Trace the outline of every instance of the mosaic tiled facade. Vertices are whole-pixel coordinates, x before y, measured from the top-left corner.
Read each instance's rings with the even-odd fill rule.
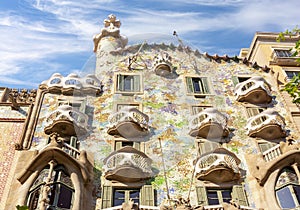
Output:
[[[265,63],[257,63],[251,58],[232,57],[204,54],[191,50],[188,46],[168,44],[140,44],[126,47],[128,39],[120,34],[120,22],[112,14],[104,23],[104,27],[99,34],[94,37],[96,60],[95,76],[91,75],[80,77],[74,74],[63,76],[59,74],[52,75],[49,80],[42,82],[33,100],[25,102],[32,105],[26,109],[19,105],[25,101],[13,100],[12,96],[6,100],[2,97],[3,106],[0,111],[5,119],[16,118],[21,114],[25,120],[21,123],[14,123],[15,129],[9,121],[1,123],[1,154],[13,154],[18,153],[14,176],[11,180],[11,186],[3,180],[0,191],[1,196],[6,183],[7,199],[0,204],[7,209],[12,209],[17,205],[27,205],[31,209],[173,209],[177,208],[196,209],[268,209],[293,208],[299,206],[300,199],[293,197],[291,201],[282,200],[282,195],[298,192],[298,135],[297,119],[291,113],[288,95],[279,91],[284,83],[281,73]],[[1,170],[9,172],[8,166],[12,164],[12,159],[6,160],[4,155]],[[286,174],[293,178],[290,182]],[[23,123],[26,129],[23,133]]]

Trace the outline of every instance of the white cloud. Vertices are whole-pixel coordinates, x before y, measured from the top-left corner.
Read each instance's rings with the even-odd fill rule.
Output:
[[[0,11],[0,39],[5,41],[0,42],[0,55],[2,59],[0,66],[0,76],[12,77],[22,71],[27,71],[23,67],[32,64],[31,73],[35,73],[34,65],[44,65],[36,68],[47,72],[47,67],[54,71],[65,67],[63,63],[51,66],[54,61],[49,61],[49,57],[53,60],[63,54],[71,54],[75,52],[92,53],[92,36],[100,31],[103,24],[103,20],[109,13],[115,13],[122,23],[121,33],[127,35],[131,43],[147,41],[158,41],[162,39],[167,43],[174,40],[173,32],[175,29],[181,38],[197,34],[198,36],[191,39],[197,40],[197,44],[200,49],[217,49],[205,32],[213,32],[218,33],[223,30],[235,32],[243,32],[252,36],[256,30],[281,30],[294,27],[299,23],[299,11],[300,4],[299,0],[282,1],[276,0],[261,1],[257,0],[250,1],[242,0],[167,0],[162,3],[171,5],[167,8],[152,7],[151,3],[159,0],[143,1],[144,6],[136,7],[128,2],[119,0],[82,0],[78,1],[64,0],[27,0],[25,4],[20,2],[20,11]],[[223,12],[211,13],[205,6],[211,8],[218,7]],[[177,10],[172,8],[177,6]]]

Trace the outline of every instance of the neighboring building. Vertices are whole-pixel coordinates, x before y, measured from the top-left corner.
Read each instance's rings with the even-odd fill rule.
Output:
[[[299,70],[294,58],[281,58],[280,55],[289,56],[288,52],[280,52],[282,46],[291,47],[300,36],[296,36],[283,42],[276,42],[276,34],[257,33],[249,49],[240,51],[243,58],[203,54],[182,45],[164,44],[142,44],[127,46],[127,38],[120,35],[120,21],[110,14],[100,34],[94,37],[96,60],[95,75],[88,74],[81,77],[74,74],[63,76],[57,73],[52,75],[49,80],[42,82],[36,91],[0,88],[0,132],[1,156],[0,209],[15,209],[15,205],[26,205],[33,209],[70,209],[74,210],[105,209],[189,209],[193,208],[208,209],[292,209],[300,206],[299,163],[299,108],[291,103],[288,95],[279,91],[292,71]]]

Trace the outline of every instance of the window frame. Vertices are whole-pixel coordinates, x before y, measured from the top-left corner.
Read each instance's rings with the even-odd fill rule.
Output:
[[[232,80],[235,88],[236,85],[249,79],[254,76],[252,75],[236,75],[232,76]]]
[[[130,108],[136,108],[140,111],[142,112],[142,105],[143,104],[134,102],[132,103],[126,103],[118,102],[114,104],[114,108],[112,108],[116,111],[115,112],[121,111],[119,110],[123,109],[118,106],[122,106]]]
[[[230,203],[230,202],[232,199],[232,188],[228,187],[230,188],[213,188],[207,187],[206,190],[207,195],[208,205],[219,205],[223,203],[223,202],[226,203]],[[209,192],[213,192],[216,193],[217,197],[218,198],[212,198],[215,200],[217,199],[218,201],[218,203],[214,204],[209,202],[211,201],[209,196]],[[230,191],[229,192],[230,197],[226,199],[229,201],[226,202],[225,200],[224,202],[223,193],[224,192],[228,191],[226,192]]]
[[[273,49],[274,51],[274,58],[288,58],[292,57],[292,53],[293,54],[290,48],[277,48]],[[282,52],[282,56],[281,54]]]
[[[186,92],[187,95],[193,96],[196,98],[205,98],[206,96],[213,95],[213,90],[211,86],[211,84],[210,77],[206,76],[185,76],[185,80]],[[201,81],[201,85],[199,85],[199,89],[205,89],[207,89],[206,90],[199,93],[195,91],[195,88],[193,79],[199,79],[198,83],[199,82]],[[202,79],[206,79],[204,80],[202,82]],[[201,87],[202,85],[202,88]]]
[[[293,77],[298,75],[299,73],[300,75],[300,69],[299,67],[297,68],[285,68],[283,69],[285,77],[285,81],[287,82],[291,81],[291,80]],[[291,78],[290,73],[294,74],[293,75]]]
[[[290,181],[278,187],[276,186],[279,178],[285,168],[289,168],[292,169],[296,177],[298,182],[299,182],[300,177],[297,175],[299,172],[299,168],[295,165],[290,165],[292,166],[287,166],[282,168],[279,172],[276,179],[276,183],[274,188],[277,204],[283,209],[299,208],[300,206],[300,195],[297,196],[297,193],[295,189],[294,188],[295,186],[299,188],[300,191],[300,185],[299,183],[295,183]],[[295,207],[291,207],[283,208],[281,204],[280,199],[278,195],[278,192],[283,190],[284,189],[288,189],[290,197],[294,203],[295,205]],[[286,201],[287,199],[285,196],[284,200]],[[296,171],[297,169],[297,173]]]
[[[141,189],[137,188],[128,188],[124,189],[120,188],[113,188],[112,203],[113,206],[118,206],[122,205],[123,202],[127,202],[131,199],[135,202],[133,203],[138,203],[139,205],[141,197],[140,194]],[[123,200],[122,204],[116,205],[115,200],[118,198],[114,197],[116,196],[116,192],[120,191],[118,192],[124,192],[124,199],[118,199],[119,200]],[[131,192],[135,193],[138,192],[138,197],[132,198],[131,196]]]
[[[45,183],[45,181],[43,181],[47,178],[50,169],[49,166],[44,167],[39,173],[29,190],[27,196],[27,204],[30,208],[34,208],[35,209],[40,207],[39,204],[40,201],[43,197],[42,193],[38,193],[43,191],[43,187],[47,185],[52,187],[51,193],[52,192],[54,188],[54,195],[49,198],[49,204],[52,200],[52,205],[48,205],[51,206],[61,209],[59,208],[66,209],[72,209],[74,204],[75,194],[74,184],[73,183],[70,176],[63,165],[58,165],[56,166],[55,166],[52,172],[52,179],[50,183]],[[60,197],[66,195],[62,191],[64,188],[71,192],[71,197],[69,202],[69,208],[67,208],[59,206],[59,202],[62,197]],[[63,179],[61,179],[62,175],[62,173],[67,177],[68,177],[71,182],[72,186],[68,185],[70,184],[65,183]],[[40,178],[42,178],[41,182],[38,182],[36,186],[35,183]],[[40,177],[41,173],[43,175]],[[37,204],[36,202],[35,198],[37,200]],[[31,197],[33,196],[36,198]],[[65,200],[64,197],[63,200]]]
[[[261,113],[266,110],[267,110],[267,107],[259,106],[246,106],[245,109],[246,115],[250,118],[255,116]],[[256,112],[258,113],[253,113]],[[250,111],[251,110],[253,111]]]
[[[214,106],[210,105],[204,104],[206,105],[199,104],[201,105],[192,105],[190,108],[192,116],[193,115],[195,115],[201,112],[207,108],[211,108]],[[198,109],[197,111],[195,110]]]
[[[57,107],[64,105],[68,105],[72,107],[72,109],[80,112],[84,114],[85,114],[86,110],[86,105],[87,107],[86,103],[86,101],[87,103],[86,98],[82,99],[75,99],[63,98],[59,98],[57,103]]]
[[[114,87],[115,93],[119,93],[124,95],[143,94],[143,79],[142,74],[138,73],[115,73],[114,78]],[[131,83],[130,90],[125,90],[125,87],[126,84],[125,81],[123,87],[119,84],[126,80],[124,78],[122,79],[119,77],[126,77],[127,75],[127,77],[132,76],[133,80]],[[135,86],[138,86],[138,89],[135,88]],[[135,78],[139,78],[140,79],[135,79]],[[122,90],[123,88],[124,90]]]

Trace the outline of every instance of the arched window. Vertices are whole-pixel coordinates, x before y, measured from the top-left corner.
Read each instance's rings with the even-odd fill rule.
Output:
[[[283,168],[279,174],[275,187],[276,195],[278,202],[282,209],[288,209],[295,208],[300,206],[300,190],[299,179],[295,170],[298,170],[297,172],[299,171],[298,169],[295,165],[295,167],[287,167]]]
[[[54,167],[53,163],[49,162],[51,163],[43,169],[31,187],[28,194],[28,201],[27,206],[28,204],[30,210],[40,209],[42,205],[46,206],[46,210],[59,209],[65,209],[63,210],[71,209],[72,205],[73,198],[74,192],[74,188],[71,180],[63,165],[57,165]]]

